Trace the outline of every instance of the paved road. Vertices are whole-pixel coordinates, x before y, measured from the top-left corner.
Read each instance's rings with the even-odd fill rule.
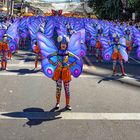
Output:
[[[112,72],[112,63],[93,63],[92,57],[87,57],[83,59],[84,63],[84,71],[80,78],[71,80],[71,104],[73,108],[72,112],[63,110],[65,105],[64,90],[62,96],[60,110],[56,112],[53,112],[53,108],[55,104],[55,82],[45,77],[40,70],[35,72],[32,70],[34,67],[34,55],[30,52],[21,51],[20,53],[16,55],[13,60],[9,60],[8,71],[1,71],[0,74],[0,140],[75,140],[139,140],[140,136],[140,87],[140,64],[134,63],[126,64],[126,71],[129,75],[124,78],[111,76]]]

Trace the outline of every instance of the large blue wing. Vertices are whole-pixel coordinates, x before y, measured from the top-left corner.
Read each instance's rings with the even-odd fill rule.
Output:
[[[137,57],[140,61],[140,47],[138,47],[137,50]]]
[[[126,46],[126,39],[123,37],[121,37],[119,41],[121,45]]]
[[[4,28],[1,28],[0,31],[0,40],[2,40],[5,33],[6,32]]]
[[[81,48],[80,55],[82,57],[86,56],[87,48],[86,50],[86,45],[85,44],[81,44]]]
[[[57,52],[57,49],[53,42],[43,34],[38,32],[37,35],[37,39],[38,45],[40,48],[40,50],[43,56],[42,64],[42,68],[44,73],[47,77],[52,78],[52,77],[54,74],[54,72],[56,68],[56,66],[54,66],[51,64],[50,63],[47,58],[47,56],[48,56],[54,53],[55,52]],[[55,56],[51,58],[54,63],[58,60],[57,59]]]
[[[16,38],[16,36],[18,32],[19,20],[18,20],[10,26],[6,32],[6,34],[12,38],[12,39]]]
[[[136,45],[140,46],[140,34],[139,33],[135,33],[134,37],[134,41]]]
[[[54,30],[54,25],[53,21],[50,20],[45,26],[45,30],[44,33],[48,38],[52,38]]]
[[[135,35],[136,34],[140,34],[140,31],[134,26],[133,25],[132,30],[133,34]]]
[[[124,34],[122,30],[118,27],[115,28],[115,33],[122,37]]]
[[[37,39],[38,45],[40,48],[41,52],[45,58],[49,55],[57,51],[57,49],[52,40],[48,38],[43,34],[41,33],[37,33]]]
[[[48,78],[52,78],[54,74],[54,72],[56,68],[56,66],[54,66],[51,64],[50,63],[47,58],[46,58],[42,60],[42,68],[44,73]]]
[[[38,22],[37,24],[36,22],[32,24],[28,24],[28,29],[32,40],[36,39],[36,33],[37,33],[39,29]]]
[[[120,52],[123,58],[127,63],[128,60],[128,55],[125,48],[121,46],[120,48]]]
[[[103,30],[103,34],[104,36],[108,36],[109,34],[109,26],[105,25],[107,26],[104,26]]]
[[[19,24],[20,28],[25,28],[26,27],[26,23],[27,19],[25,18],[23,18],[20,22]]]
[[[11,40],[8,45],[10,52],[14,52],[16,49],[17,44],[15,40]]]
[[[70,41],[68,45],[68,51],[73,53],[78,56],[80,56],[81,44],[81,34],[82,33],[79,32],[75,33],[71,36]]]
[[[81,33],[81,42],[84,43],[85,43],[85,33],[86,35],[85,29],[81,29],[79,32]]]
[[[81,59],[79,57],[75,56],[74,55],[73,53],[72,56],[69,56],[69,64],[73,64],[71,63],[75,62],[77,63],[72,67],[70,68],[71,74],[76,78],[80,76],[82,72],[83,68],[83,64]],[[73,56],[74,56],[74,57],[73,58]],[[76,58],[76,61],[75,60]]]
[[[110,61],[112,57],[113,51],[113,47],[111,46],[107,48],[106,48],[103,53],[103,59],[106,61]]]
[[[81,33],[81,46],[80,57],[84,57],[86,54],[86,52],[87,48],[86,50],[85,39],[85,29],[81,29],[79,32]]]
[[[105,47],[105,49],[109,47],[109,41],[107,37],[103,37],[101,35],[99,39],[103,47],[104,49]]]
[[[90,34],[94,37],[96,37],[97,32],[95,28],[90,26],[91,25],[87,24],[86,25],[85,27],[86,31],[90,32]]]
[[[91,38],[90,41],[90,46],[95,47],[96,46],[96,42],[98,42],[93,38]]]

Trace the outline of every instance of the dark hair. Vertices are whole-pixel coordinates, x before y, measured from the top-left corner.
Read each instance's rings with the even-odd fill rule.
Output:
[[[35,42],[35,45],[37,45],[37,42]]]

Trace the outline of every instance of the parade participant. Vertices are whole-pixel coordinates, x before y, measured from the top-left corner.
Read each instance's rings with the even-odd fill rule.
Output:
[[[132,35],[130,34],[130,30],[127,28],[125,31],[125,37],[126,41],[127,51],[128,55],[129,55],[132,49]]]
[[[36,70],[38,66],[38,63],[39,59],[42,60],[42,55],[40,51],[40,49],[36,41],[35,43],[34,51],[36,54],[35,62],[35,66],[34,70]]]
[[[126,61],[128,61],[128,55],[126,51],[126,47],[125,42],[127,41],[123,38],[119,38],[121,37],[117,34],[113,34],[113,43],[112,41],[109,45],[108,43],[108,49],[106,46],[106,49],[104,51],[103,56],[106,61],[109,61],[112,57],[113,63],[113,76],[117,75],[116,74],[116,67],[118,61],[120,64],[122,76],[126,76],[124,69],[123,60]],[[102,43],[104,47],[108,42],[108,40],[104,40],[106,39],[102,40]]]
[[[119,61],[121,69],[122,75],[123,76],[125,76],[124,68],[123,63],[123,58],[120,52],[120,51],[119,36],[117,35],[112,36],[114,37],[113,52],[112,56],[113,64],[113,74],[115,77],[116,73],[116,69],[117,61]]]
[[[96,38],[96,47],[95,45],[96,51],[96,55],[95,53],[96,58],[96,62],[98,62],[100,59],[102,63],[103,59],[102,54],[103,49],[102,45],[99,39],[100,36],[102,36],[103,31],[101,27],[98,27],[98,30]]]
[[[59,109],[60,99],[62,87],[62,83],[63,81],[65,91],[66,103],[66,107],[64,107],[68,110],[70,110],[72,109],[70,105],[70,87],[71,75],[75,76],[73,77],[77,77],[81,74],[83,65],[82,66],[82,62],[79,57],[73,54],[72,52],[77,52],[79,55],[80,49],[80,33],[73,34],[69,43],[69,38],[66,36],[61,32],[61,36],[59,35],[57,39],[58,43],[58,46],[56,47],[53,42],[44,35],[40,33],[37,34],[37,38],[39,47],[41,48],[41,52],[44,57],[43,61],[42,62],[42,67],[43,71],[47,77],[52,78],[55,82],[56,80],[56,104],[55,108],[58,109]]]
[[[97,32],[95,28],[96,27],[91,26],[90,24],[86,22],[85,25],[85,31],[86,31],[85,35],[86,33],[85,38],[87,48],[87,52],[89,52],[86,54],[91,55],[92,55],[93,49],[96,50],[94,49],[96,45],[96,36]],[[96,51],[93,52],[96,53]]]
[[[10,50],[8,50],[8,57],[11,61],[12,59],[12,52],[11,54]]]
[[[7,54],[9,50],[8,45],[8,43],[6,41],[6,36],[4,36],[3,43],[1,41],[0,46],[0,51],[2,55],[1,62],[1,69],[3,70],[7,70]]]

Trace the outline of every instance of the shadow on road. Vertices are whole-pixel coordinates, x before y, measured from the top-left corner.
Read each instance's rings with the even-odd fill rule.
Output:
[[[104,78],[98,81],[98,85],[99,84],[103,81],[116,81],[121,80],[122,77],[118,76],[107,76],[109,77],[104,77]],[[125,82],[122,81],[118,81],[123,84]]]
[[[28,69],[21,69],[17,70],[6,70],[9,72],[19,73],[17,74],[20,75],[31,74],[40,72],[40,70],[36,70],[36,71]]]
[[[83,74],[92,75],[102,78],[98,81],[98,84],[101,84],[101,82],[112,82],[112,81],[121,83],[122,84],[123,84],[135,87],[140,88],[140,83],[139,85],[140,79],[138,76],[133,76],[129,75],[126,77],[131,78],[135,79],[130,81],[124,77],[118,75],[116,76],[112,76],[106,73],[105,74],[99,73],[95,71],[91,71],[83,70]]]
[[[43,109],[39,108],[26,108],[28,109],[24,109],[23,112],[14,112],[2,114],[3,116],[19,119],[28,119],[28,120],[23,126],[24,128],[27,124],[27,126],[32,127],[32,126],[39,125],[46,121],[51,121],[55,120],[60,119],[62,118],[59,116],[61,114],[60,110],[59,112],[49,112],[51,111],[45,112]]]

